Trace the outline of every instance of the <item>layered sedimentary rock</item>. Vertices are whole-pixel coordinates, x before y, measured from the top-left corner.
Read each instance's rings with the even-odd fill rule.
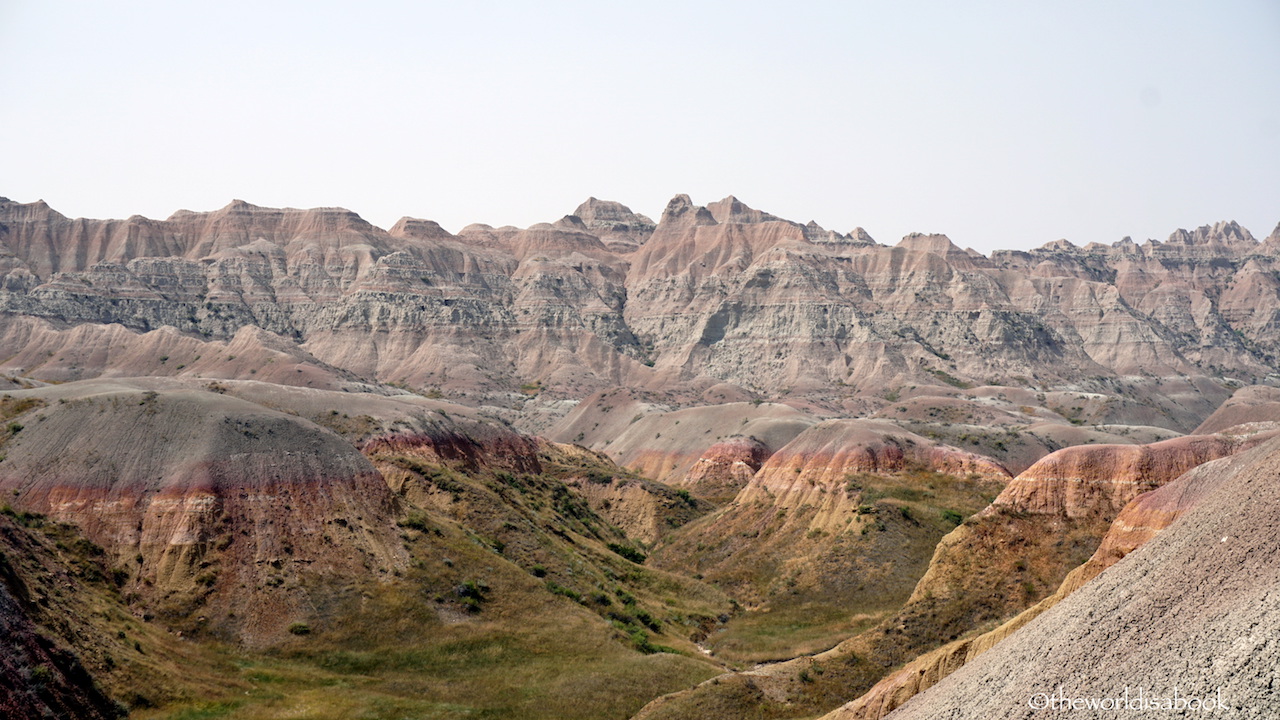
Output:
[[[395,541],[395,502],[383,478],[363,455],[339,436],[306,420],[215,392],[184,389],[153,391],[133,382],[90,381],[14,393],[12,399],[38,404],[15,420],[3,445],[0,486],[14,505],[75,524],[131,574],[130,590],[145,596],[176,622],[207,629],[253,645],[281,638],[290,622],[306,620],[314,607],[309,597],[318,584],[348,582],[342,578],[385,579],[404,562],[403,551]]]
[[[612,250],[623,252],[630,252],[645,243],[657,225],[648,217],[632,212],[628,207],[616,202],[599,200],[593,197],[580,205],[564,222],[573,223],[575,217],[589,231],[598,236],[603,243]]]
[[[1251,386],[1239,389],[1196,429],[1195,433],[1212,433],[1249,434],[1264,430],[1280,428],[1280,388],[1265,386]]]
[[[733,437],[754,438],[765,457],[788,443],[816,421],[811,415],[786,405],[769,403],[723,402],[732,398],[732,390],[719,391],[713,388],[705,393],[703,406],[677,409],[669,405],[645,401],[645,394],[622,390],[607,391],[585,399],[548,433],[554,440],[578,443],[605,452],[617,463],[653,479],[681,486],[689,485],[688,475],[714,445]]]
[[[748,483],[771,453],[761,441],[753,437],[736,436],[717,443],[708,448],[694,464],[679,484],[698,496],[723,500],[732,499]]]
[[[524,402],[518,388],[539,381],[544,394],[532,403],[553,416],[566,411],[553,403],[615,386],[660,391],[686,403],[718,384],[762,395],[799,397],[848,413],[854,396],[931,381],[1031,385],[1066,381],[1146,403],[1153,417],[1142,421],[1188,432],[1228,394],[1213,377],[1257,381],[1276,371],[1278,311],[1259,311],[1280,295],[1276,243],[1259,243],[1233,222],[1175,233],[1168,241],[1078,247],[1062,241],[1031,252],[997,252],[989,258],[957,248],[943,235],[912,235],[893,248],[876,244],[862,231],[845,235],[781,219],[731,198],[702,207],[678,195],[656,224],[616,203],[591,199],[562,220],[522,229],[472,225],[453,235],[428,220],[406,218],[385,232],[343,209],[265,209],[237,201],[213,213],[179,212],[167,219],[86,220],[66,218],[42,203],[0,203],[0,312],[44,319],[60,327],[115,324],[140,334],[169,325],[193,342],[229,341],[244,327],[255,326],[301,348],[323,375],[341,371],[363,379],[401,382],[507,406]],[[5,368],[61,380],[110,372],[116,365],[94,361],[72,367],[25,356],[3,358]]]
[[[843,488],[850,474],[892,472],[915,467],[956,476],[975,476],[1002,484],[1010,479],[1008,471],[991,459],[951,447],[938,445],[922,437],[907,433],[891,423],[871,420],[828,420],[809,428],[769,458],[753,481],[736,499],[742,504],[767,497],[780,505],[798,507],[806,503],[824,505],[830,501],[825,496]]]
[[[1102,515],[1110,519],[1131,500],[1140,494],[1156,488],[1207,461],[1230,455],[1239,449],[1242,441],[1234,437],[1218,435],[1180,437],[1147,445],[1091,445],[1070,447],[1056,452],[1042,459],[1012,480],[988,512],[998,513],[1005,510],[1080,518]]]
[[[910,615],[925,614],[945,604],[967,608],[962,617],[953,618],[951,632],[958,634],[982,622],[1004,617],[1033,603],[1056,588],[1068,572],[1091,554],[1120,510],[1138,495],[1166,484],[1196,466],[1233,453],[1258,441],[1224,436],[1188,436],[1146,445],[1075,446],[1050,454],[1012,480],[986,510],[945,537],[937,546],[929,569],[916,588],[904,612]]]
[[[898,589],[905,596],[926,566],[928,550],[953,523],[944,522],[933,507],[918,518],[909,503],[945,496],[947,501],[972,502],[976,496],[994,497],[1010,475],[996,462],[913,435],[887,422],[868,420],[830,420],[811,426],[773,453],[727,506],[690,526],[675,542],[661,547],[654,557],[661,564],[692,566],[705,576],[738,588],[742,598],[764,606],[781,594],[780,602],[789,603],[806,596],[825,603],[838,596],[847,602],[883,602]],[[922,549],[918,562],[904,559],[919,545]]]

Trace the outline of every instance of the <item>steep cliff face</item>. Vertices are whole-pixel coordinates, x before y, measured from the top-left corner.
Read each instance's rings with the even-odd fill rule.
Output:
[[[767,396],[790,396],[848,412],[847,398],[930,381],[1028,386],[1067,382],[1106,395],[1144,402],[1156,416],[1144,422],[1188,432],[1229,394],[1212,377],[1254,382],[1276,372],[1278,311],[1256,311],[1280,297],[1275,243],[1259,243],[1233,222],[1176,233],[1165,243],[1075,246],[1062,241],[1031,252],[998,252],[989,258],[957,248],[943,235],[911,235],[894,247],[878,246],[863,232],[841,234],[783,220],[730,197],[703,208],[678,195],[655,223],[617,203],[590,199],[563,220],[522,229],[471,225],[454,236],[428,220],[405,218],[386,232],[341,209],[279,210],[236,202],[211,213],[178,212],[166,220],[71,220],[41,203],[0,202],[0,308],[6,315],[44,318],[57,327],[114,324],[139,333],[171,326],[193,342],[227,341],[247,326],[259,327],[304,350],[320,367],[372,380],[403,382],[502,405],[525,402],[518,388],[539,381],[546,395],[532,404],[559,415],[555,402],[618,386],[663,392],[678,402],[691,402],[717,383]],[[25,356],[3,359],[7,369],[66,375],[70,369]],[[83,378],[99,372],[97,365],[76,365]]]
[[[621,319],[625,265],[580,223],[536,226],[527,230],[470,228],[455,238],[428,221],[404,219],[389,233],[373,227],[346,210],[273,210],[236,202],[214,213],[181,212],[164,221],[71,221],[46,208],[5,203],[0,208],[0,236],[9,254],[2,304],[6,312],[71,323],[118,323],[137,332],[169,326],[197,339],[227,339],[245,326],[257,326],[305,347],[314,357],[363,377],[448,388],[474,388],[496,377],[509,387],[553,373],[567,386],[581,377],[618,379],[628,366],[625,350],[635,344]],[[39,374],[30,358],[17,358],[9,365]]]

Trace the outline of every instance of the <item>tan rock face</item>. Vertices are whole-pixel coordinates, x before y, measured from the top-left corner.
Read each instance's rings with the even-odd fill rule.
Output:
[[[712,499],[728,500],[737,495],[738,491],[745,487],[771,453],[763,443],[752,437],[735,437],[712,445],[694,464],[679,485],[688,489],[694,494]]]
[[[1006,508],[1013,511],[1078,518],[1104,516],[1110,519],[1134,497],[1167,483],[1204,462],[1232,454],[1240,448],[1241,440],[1232,437],[1211,435],[1182,437],[1147,445],[1121,445],[1077,446],[1060,450],[1042,459],[1015,478],[994,502],[990,512],[998,512]]]
[[[1252,386],[1239,389],[1196,429],[1195,433],[1202,434],[1212,433],[1249,434],[1263,430],[1280,428],[1280,389],[1268,386]]]
[[[266,209],[238,201],[212,213],[179,212],[165,220],[71,220],[41,203],[0,202],[0,310],[68,326],[118,324],[135,333],[171,326],[189,338],[224,342],[253,325],[302,348],[315,363],[366,378],[482,395],[488,403],[510,405],[519,399],[518,388],[537,379],[550,396],[579,399],[610,387],[657,390],[688,401],[722,381],[758,395],[798,397],[833,408],[832,384],[865,394],[927,382],[1030,384],[1070,382],[1149,405],[1154,422],[1186,433],[1227,395],[1214,376],[1253,382],[1275,371],[1279,253],[1230,222],[1175,234],[1167,243],[1076,246],[1063,242],[1030,252],[998,252],[989,258],[957,248],[943,235],[912,235],[895,248],[876,245],[863,231],[847,236],[778,218],[731,197],[703,208],[678,195],[656,224],[616,203],[591,199],[563,220],[522,229],[472,225],[453,236],[431,221],[406,218],[384,232],[344,209]],[[40,375],[38,358],[6,357],[4,368]],[[81,378],[119,370],[118,366],[76,365]],[[50,379],[66,379],[67,367],[49,367]]]
[[[811,427],[770,457],[753,480],[739,496],[738,502],[746,503],[768,498],[771,504],[794,507],[808,504],[826,506],[842,495],[847,476],[858,473],[895,472],[913,465],[948,474],[962,476],[975,475],[983,479],[1003,483],[1010,479],[1009,472],[993,460],[957,449],[938,445],[926,439],[904,431],[890,423],[871,420],[830,420]]]
[[[579,206],[571,216],[580,219],[584,228],[597,235],[604,244],[612,250],[619,252],[630,252],[646,242],[656,226],[654,222],[646,216],[635,213],[621,203],[599,200],[592,197]]]

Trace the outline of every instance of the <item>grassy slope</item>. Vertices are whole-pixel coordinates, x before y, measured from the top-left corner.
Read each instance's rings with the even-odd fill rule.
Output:
[[[657,552],[657,560],[664,568],[686,567],[753,605],[750,610],[737,615],[703,642],[720,659],[741,667],[820,651],[872,626],[900,608],[927,567],[937,542],[962,519],[986,506],[1000,487],[995,484],[916,469],[897,473],[851,475],[842,490],[852,500],[846,517],[825,520],[826,529],[810,530],[811,508],[727,508],[676,532]]]
[[[462,470],[409,454],[377,454],[373,459],[401,490],[404,507],[401,538],[412,557],[410,569],[388,583],[359,583],[331,590],[329,605],[318,607],[306,633],[269,653],[248,655],[222,650],[235,669],[227,678],[247,687],[218,697],[141,712],[139,718],[378,718],[382,717],[627,718],[655,696],[688,687],[721,672],[687,638],[729,607],[727,598],[710,586],[636,564],[607,547],[634,545],[553,475],[564,470],[549,466],[547,475]]]

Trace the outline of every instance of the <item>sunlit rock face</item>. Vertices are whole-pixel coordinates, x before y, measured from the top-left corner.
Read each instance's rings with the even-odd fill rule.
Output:
[[[8,333],[63,333],[80,326],[118,325],[134,334],[170,327],[189,341],[229,343],[248,326],[268,332],[307,369],[295,384],[334,387],[361,379],[399,382],[515,404],[524,385],[538,381],[546,399],[584,397],[616,386],[663,393],[690,402],[715,385],[771,397],[798,397],[834,410],[849,410],[847,397],[921,384],[1038,386],[1069,383],[1140,401],[1151,423],[1189,432],[1230,394],[1223,377],[1250,385],[1275,372],[1280,348],[1280,239],[1260,243],[1234,222],[1176,232],[1165,242],[1074,245],[1062,240],[1028,252],[1000,251],[989,257],[956,247],[944,234],[912,234],[893,247],[877,244],[860,228],[846,235],[755,210],[733,196],[703,207],[683,195],[673,198],[656,223],[616,202],[590,199],[559,221],[523,228],[471,225],[453,234],[429,220],[404,218],[385,232],[343,208],[273,209],[236,201],[214,212],[179,211],[167,219],[86,220],[66,218],[43,203],[0,202],[0,305]],[[54,357],[8,356],[4,369],[62,380],[120,372],[121,356],[88,358],[73,366],[57,359],[59,347],[77,347],[78,339],[45,340]],[[229,349],[215,361],[202,352],[203,373],[242,377]],[[192,372],[173,363],[161,374]]]

